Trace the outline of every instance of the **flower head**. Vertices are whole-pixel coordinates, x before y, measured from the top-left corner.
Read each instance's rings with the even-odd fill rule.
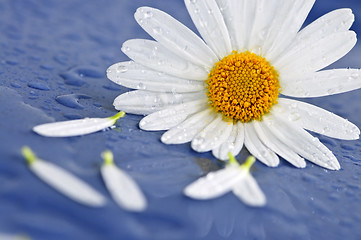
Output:
[[[164,12],[148,7],[139,8],[135,14],[135,18],[142,28],[156,40],[131,39],[123,44],[122,50],[132,61],[114,64],[107,71],[108,78],[118,84],[138,90],[119,95],[114,102],[115,108],[129,113],[149,115],[140,121],[140,128],[151,131],[166,130],[161,139],[165,144],[179,144],[189,142],[194,150],[200,152],[212,151],[213,155],[222,160],[228,160],[228,152],[237,155],[244,145],[256,158],[265,164],[273,167],[278,165],[280,156],[295,166],[301,168],[306,166],[304,158],[328,169],[337,170],[341,167],[334,155],[321,142],[306,131],[308,130],[331,137],[348,140],[358,139],[360,132],[355,125],[336,115],[312,105],[285,97],[320,97],[350,91],[361,87],[361,73],[359,69],[344,69],[322,70],[348,53],[356,43],[356,34],[349,30],[355,18],[350,9],[339,9],[327,14],[300,30],[315,0],[277,1],[262,0],[258,1],[242,0],[184,0],[188,11],[202,38],[199,37],[185,26]]]

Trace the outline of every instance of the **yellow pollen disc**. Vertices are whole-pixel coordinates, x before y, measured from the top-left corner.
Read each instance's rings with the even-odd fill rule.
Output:
[[[230,55],[217,62],[209,74],[207,82],[208,86],[208,96],[211,104],[217,112],[221,112],[225,117],[238,121],[247,122],[254,120],[261,120],[262,116],[270,111],[271,107],[276,104],[280,89],[278,78],[279,76],[276,70],[269,63],[266,59],[259,56],[253,53],[247,52],[240,53],[233,51]]]

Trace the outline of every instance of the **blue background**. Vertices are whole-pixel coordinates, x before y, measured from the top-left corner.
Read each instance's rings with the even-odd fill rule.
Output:
[[[320,136],[321,141],[334,152],[343,167],[339,172],[329,171],[309,163],[306,169],[297,169],[282,160],[279,168],[268,168],[258,162],[252,167],[252,172],[267,196],[267,206],[260,209],[248,208],[231,194],[209,201],[195,201],[182,196],[182,189],[200,176],[222,166],[209,153],[200,154],[191,150],[189,144],[170,146],[164,145],[159,140],[162,132],[145,132],[138,128],[139,116],[130,114],[118,121],[116,129],[80,137],[56,139],[40,137],[31,131],[32,127],[42,123],[87,117],[107,117],[116,113],[112,105],[113,98],[128,90],[111,82],[105,78],[105,71],[111,64],[128,59],[120,50],[123,41],[132,38],[149,38],[134,20],[133,15],[137,7],[147,5],[164,10],[194,30],[182,0],[116,0],[97,1],[93,0],[0,0],[0,214],[0,232],[28,235],[33,239],[207,239],[361,239],[361,141],[342,141]],[[103,208],[93,209],[71,201],[42,182],[28,170],[19,148],[28,144],[39,156],[64,168],[83,179],[105,195],[109,203]],[[143,213],[127,212],[119,208],[110,197],[99,174],[100,154],[105,148],[114,151],[116,164],[127,171],[139,184],[149,200],[149,208]],[[361,95],[359,90],[347,94],[307,100],[348,119],[360,127]],[[353,29],[361,34],[361,2],[357,0],[318,0],[308,18],[307,23],[332,10],[344,7],[351,7],[357,17]],[[352,52],[330,67],[361,67],[361,46],[359,42]],[[239,159],[243,160],[247,153],[242,153]]]

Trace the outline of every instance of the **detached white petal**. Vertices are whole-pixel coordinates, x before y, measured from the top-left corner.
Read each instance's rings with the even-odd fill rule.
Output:
[[[105,118],[89,118],[74,120],[58,122],[51,123],[39,125],[34,127],[33,131],[40,135],[48,137],[68,137],[84,135],[96,132],[105,129],[114,125],[117,120],[125,115],[125,112],[120,112],[115,115],[111,117]]]
[[[230,191],[234,192],[236,196],[246,204],[252,206],[263,206],[266,202],[266,198],[256,182],[249,172],[250,168],[255,161],[253,156],[249,157],[245,163],[241,167],[230,153],[230,161],[226,167],[216,172],[212,172],[201,178],[189,185],[184,190],[184,194],[191,198],[202,200],[219,197]]]
[[[101,173],[104,180],[106,186],[108,190],[117,204],[127,210],[134,211],[142,211],[147,207],[147,202],[145,197],[140,189],[136,183],[127,173],[120,169],[114,164],[113,159],[113,155],[110,151],[106,151],[101,155],[104,159],[104,163],[101,168]]]
[[[266,203],[266,198],[256,181],[251,174],[246,174],[242,180],[235,185],[233,189],[233,193],[242,201],[246,204],[250,206],[259,207],[264,206]]]
[[[61,168],[53,164],[40,159],[35,156],[31,149],[27,147],[23,147],[22,150],[23,155],[26,159],[29,165],[30,170],[33,172],[41,179],[56,190],[73,200],[82,204],[87,205],[93,207],[100,207],[106,204],[106,199],[101,194],[87,184],[82,180]]]
[[[223,169],[207,174],[206,176],[199,179],[185,188],[184,193],[189,197],[202,200],[206,199],[210,199],[219,197],[232,190],[238,181],[241,181],[245,174],[236,166],[230,165]]]

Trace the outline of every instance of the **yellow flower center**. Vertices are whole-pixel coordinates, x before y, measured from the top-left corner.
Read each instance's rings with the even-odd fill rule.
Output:
[[[217,112],[221,112],[226,117],[234,120],[238,120],[245,123],[254,120],[261,120],[262,116],[270,111],[271,107],[276,104],[280,89],[278,78],[279,76],[277,72],[266,59],[253,53],[247,52],[240,53],[233,51],[232,53],[216,63],[214,67],[211,71],[206,82],[208,85],[208,96],[211,104]]]

